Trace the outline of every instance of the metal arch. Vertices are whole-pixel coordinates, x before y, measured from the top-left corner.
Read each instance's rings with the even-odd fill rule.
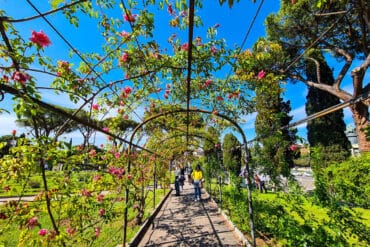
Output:
[[[129,155],[131,154],[131,150],[133,145],[133,139],[138,130],[147,123],[160,117],[172,114],[179,113],[187,113],[187,116],[191,112],[197,112],[217,116],[226,120],[236,127],[236,128],[241,135],[242,136],[243,144],[246,153],[244,161],[246,167],[247,173],[246,180],[247,178],[248,204],[250,223],[250,228],[251,228],[250,232],[252,240],[252,246],[256,246],[255,237],[255,230],[254,223],[253,210],[251,190],[251,181],[249,164],[250,156],[247,145],[247,140],[245,135],[241,127],[232,119],[225,115],[210,111],[194,108],[190,108],[186,109],[180,108],[181,109],[172,110],[165,112],[159,113],[148,118],[138,125],[134,129],[130,138],[128,150],[127,150]],[[124,224],[123,243],[123,247],[126,243],[127,233],[127,225],[128,209],[129,208],[125,207],[124,216]],[[126,186],[126,191],[125,202],[127,206],[128,201],[129,191]],[[129,158],[128,162],[128,166],[127,171],[130,172],[131,162]]]

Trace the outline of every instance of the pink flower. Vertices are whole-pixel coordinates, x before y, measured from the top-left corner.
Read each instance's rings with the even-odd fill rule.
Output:
[[[48,233],[47,229],[40,229],[38,233],[39,234],[37,235],[44,236]]]
[[[96,174],[93,176],[93,181],[95,182],[100,181],[102,177],[100,176],[102,175]]]
[[[31,41],[41,47],[49,46],[51,44],[50,40],[46,34],[42,31],[38,32],[34,31],[32,31],[32,37],[30,39]]]
[[[128,174],[127,177],[128,180],[131,180],[132,179],[132,175]]]
[[[93,104],[92,107],[92,109],[96,111],[99,110],[99,104]]]
[[[32,78],[26,73],[24,73],[19,71],[15,71],[12,75],[12,77],[11,77],[13,80],[18,82],[24,85],[25,85],[26,82]]]
[[[101,203],[102,201],[103,203],[104,196],[101,192],[97,197],[97,201]]]
[[[290,150],[294,152],[295,151],[298,149],[298,145],[294,144],[293,143],[290,147]]]
[[[68,227],[66,230],[69,235],[72,236],[73,236],[76,231],[76,229],[74,228]]]
[[[101,229],[100,227],[96,227],[94,230],[95,237],[99,237]]]
[[[205,83],[203,84],[203,88],[210,86],[212,84],[212,80],[208,79],[207,79]]]
[[[125,173],[123,168],[111,167],[109,167],[108,172],[112,175],[116,176],[118,179],[122,179],[124,173]]]
[[[91,192],[84,188],[84,189],[81,190],[81,195],[88,197],[92,196],[91,195]]]
[[[91,152],[90,150],[89,155],[91,158],[95,156],[96,154],[96,150],[95,149],[91,149]]]
[[[12,130],[11,134],[14,136],[16,135],[16,130]]]
[[[10,191],[10,185],[9,187],[8,185],[4,187],[4,189],[6,192]]]
[[[257,77],[259,80],[263,79],[265,77],[266,73],[266,71],[265,73],[262,69],[258,74]]]
[[[116,159],[120,158],[120,155],[117,151],[114,155]]]
[[[38,218],[39,217],[35,216],[33,217],[27,221],[27,227],[31,229],[37,225],[38,225]]]
[[[127,31],[122,31],[120,34],[123,38],[128,39],[130,38],[130,33],[126,32]]]
[[[127,63],[129,60],[129,56],[127,52],[124,52],[120,58],[119,60],[121,64],[123,63]]]
[[[105,209],[101,208],[100,210],[99,208],[99,215],[102,216],[105,214]]]
[[[108,132],[109,132],[109,127],[103,127],[103,131]]]
[[[188,43],[185,43],[181,45],[181,49],[185,51],[188,51],[189,47]]]

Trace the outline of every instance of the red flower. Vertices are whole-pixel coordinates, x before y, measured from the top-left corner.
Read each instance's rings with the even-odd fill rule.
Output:
[[[127,63],[129,60],[129,56],[127,52],[124,52],[120,58],[119,60],[120,64],[125,63]]]
[[[99,111],[99,105],[97,104],[93,104],[92,107],[92,109],[97,111],[98,109]]]
[[[3,220],[7,219],[7,217],[2,211],[0,214],[0,219],[4,219]]]
[[[38,233],[38,235],[43,236],[45,236],[47,233],[48,232],[47,229],[40,229]]]
[[[11,132],[14,137],[16,134],[16,130],[12,130],[12,132]]]
[[[167,8],[168,13],[171,15],[173,14],[172,4],[169,4]]]
[[[127,85],[124,89],[124,93],[128,95],[129,94],[132,92],[132,88],[128,86]]]
[[[136,20],[137,15],[133,15],[130,13],[124,15],[124,20],[129,22],[134,23]]]
[[[10,185],[9,187],[8,185],[4,187],[4,189],[7,193],[10,189]]]
[[[42,31],[38,32],[34,31],[32,31],[32,37],[30,39],[31,41],[41,47],[49,46],[51,44],[50,40],[46,34]]]
[[[217,95],[216,100],[220,101],[224,100],[222,96],[218,96]]]
[[[99,215],[102,216],[105,214],[105,209],[101,208],[103,209],[99,209]]]
[[[262,69],[258,74],[257,77],[259,80],[263,79],[265,77],[266,73],[266,71],[265,73]]]

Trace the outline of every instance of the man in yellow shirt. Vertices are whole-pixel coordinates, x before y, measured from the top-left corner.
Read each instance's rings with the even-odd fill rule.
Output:
[[[196,168],[192,173],[191,175],[193,180],[194,190],[194,201],[200,201],[201,199],[201,188],[200,184],[203,178],[203,173],[201,169],[199,163],[196,167]]]

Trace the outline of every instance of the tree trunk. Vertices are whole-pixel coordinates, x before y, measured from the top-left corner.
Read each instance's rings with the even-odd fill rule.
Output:
[[[361,102],[357,102],[359,103],[356,103],[352,106],[350,108],[353,114],[354,124],[355,122],[357,136],[358,140],[359,150],[361,153],[366,152],[370,152],[370,142],[366,140],[366,134],[365,130],[370,123],[368,119],[369,119],[369,114],[367,105]]]

